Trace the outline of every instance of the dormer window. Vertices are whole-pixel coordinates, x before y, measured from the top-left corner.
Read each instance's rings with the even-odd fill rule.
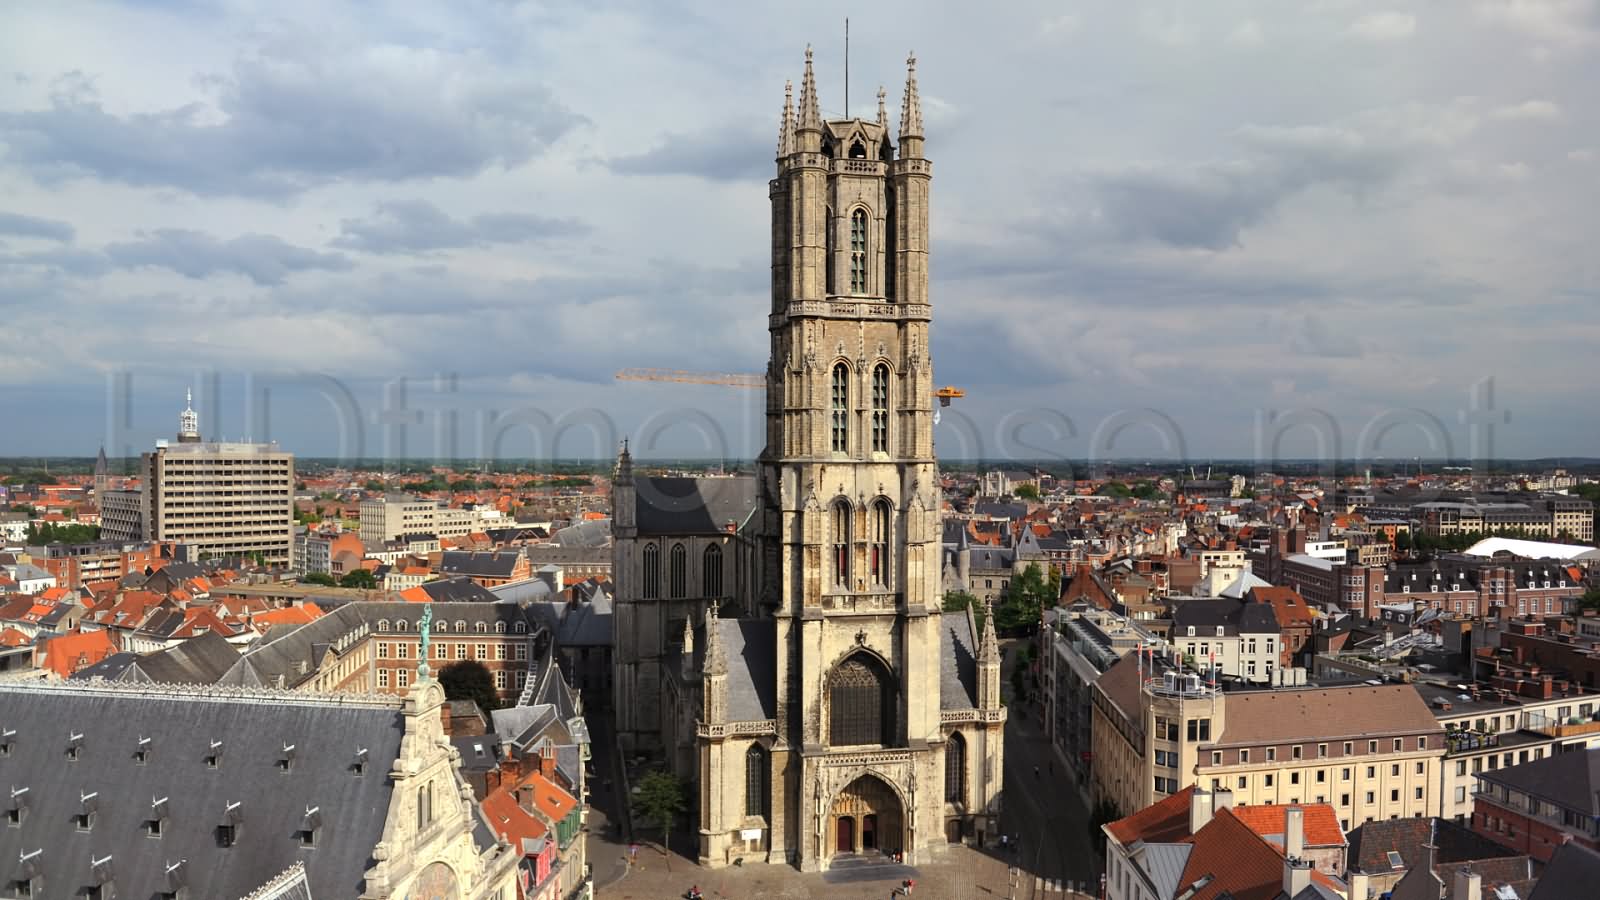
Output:
[[[142,766],[148,761],[151,743],[151,739],[147,737],[140,737],[134,755],[134,760],[136,764]]]
[[[80,733],[73,732],[69,734],[68,745],[66,751],[66,757],[69,762],[76,762],[79,758],[80,751],[84,735]]]
[[[364,775],[367,767],[369,752],[367,748],[359,748],[356,752],[355,758],[350,767],[351,773],[358,777]]]
[[[1187,636],[1192,637],[1196,635],[1196,630],[1195,626],[1187,626]]]

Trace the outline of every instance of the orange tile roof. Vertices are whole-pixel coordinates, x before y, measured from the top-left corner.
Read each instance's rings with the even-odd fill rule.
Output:
[[[315,603],[307,602],[300,605],[264,611],[253,616],[251,622],[258,630],[263,632],[272,625],[283,624],[305,624],[320,618],[323,613]]]
[[[0,646],[13,647],[26,645],[32,641],[25,634],[13,627],[8,627],[0,632]]]
[[[523,784],[533,789],[534,797],[534,807],[550,821],[559,822],[576,807],[577,801],[568,793],[549,779],[535,772],[524,779]]]
[[[1182,791],[1129,816],[1111,823],[1107,827],[1114,838],[1125,846],[1139,840],[1158,843],[1171,843],[1179,841],[1188,835],[1191,802],[1195,786],[1191,785]]]
[[[1345,846],[1346,841],[1333,808],[1327,804],[1304,804],[1298,806],[1303,812],[1303,826],[1304,842],[1307,847]],[[1255,805],[1232,807],[1231,812],[1255,832],[1281,848],[1281,836],[1285,833],[1287,812],[1291,805]]]
[[[117,652],[117,648],[106,631],[76,632],[53,639],[44,644],[44,655],[42,666],[63,678],[69,677],[78,669],[99,663],[107,657]]]
[[[548,828],[538,819],[519,806],[510,790],[501,789],[486,796],[480,805],[494,832],[516,848],[520,857],[523,851],[521,841],[536,840],[548,834]]]

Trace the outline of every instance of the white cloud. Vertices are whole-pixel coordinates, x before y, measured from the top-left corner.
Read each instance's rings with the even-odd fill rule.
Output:
[[[1508,28],[1534,39],[1564,46],[1584,45],[1595,42],[1600,23],[1594,0],[1484,0],[1475,7],[1478,18],[1489,26]]]
[[[1228,39],[1230,43],[1242,46],[1260,46],[1264,41],[1264,34],[1260,23],[1255,20],[1246,20],[1236,25],[1230,33]]]
[[[1491,114],[1494,118],[1513,120],[1550,120],[1559,119],[1562,115],[1562,110],[1557,104],[1546,100],[1530,100],[1520,103],[1501,107],[1495,110]]]
[[[1408,39],[1415,33],[1417,25],[1416,15],[1392,11],[1381,11],[1367,14],[1359,18],[1347,30],[1353,36],[1367,41],[1382,42]]]
[[[1586,149],[1575,149],[1567,152],[1566,157],[1570,161],[1587,163],[1592,161],[1596,158],[1595,151]]]

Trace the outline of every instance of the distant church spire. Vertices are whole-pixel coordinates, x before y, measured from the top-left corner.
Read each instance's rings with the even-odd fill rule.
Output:
[[[178,436],[179,442],[184,443],[200,442],[200,435],[198,425],[198,413],[193,409],[192,400],[192,389],[186,391],[186,406],[180,416],[180,426]]]
[[[916,58],[913,52],[907,59],[907,78],[903,97],[899,135],[903,141],[907,138],[920,139],[923,135],[923,120],[921,104],[916,77]]]
[[[798,130],[821,132],[822,124],[813,69],[813,49],[808,45],[805,54],[805,64],[801,90]]]
[[[794,149],[795,116],[793,102],[793,88],[792,81],[785,81],[785,96],[780,127],[780,133],[778,143],[777,154],[780,158],[789,155]]]

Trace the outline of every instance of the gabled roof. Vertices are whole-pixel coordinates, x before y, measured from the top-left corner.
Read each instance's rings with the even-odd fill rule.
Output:
[[[1138,840],[1148,843],[1173,843],[1189,836],[1190,812],[1195,785],[1190,785],[1181,791],[1124,818],[1108,824],[1106,828],[1117,841],[1127,847]]]
[[[454,551],[444,551],[437,569],[443,575],[465,575],[471,577],[500,578],[511,578],[519,562],[524,561],[521,551],[484,552]]]
[[[1528,900],[1592,900],[1596,885],[1600,885],[1600,853],[1573,841],[1564,844],[1556,849]]]
[[[1244,691],[1228,694],[1226,724],[1216,742],[1218,746],[1254,744],[1272,741],[1289,742],[1327,740],[1332,736],[1354,735],[1376,737],[1441,733],[1442,728],[1416,690],[1408,683],[1376,686],[1332,687],[1289,691],[1279,690]]]
[[[975,709],[977,697],[977,654],[978,643],[973,634],[973,622],[967,610],[940,614],[940,709]]]
[[[1334,809],[1328,804],[1306,804],[1302,805],[1256,805],[1231,807],[1231,812],[1253,831],[1282,850],[1288,810],[1297,807],[1303,811],[1302,826],[1304,845],[1308,848],[1343,847],[1347,842]]]

